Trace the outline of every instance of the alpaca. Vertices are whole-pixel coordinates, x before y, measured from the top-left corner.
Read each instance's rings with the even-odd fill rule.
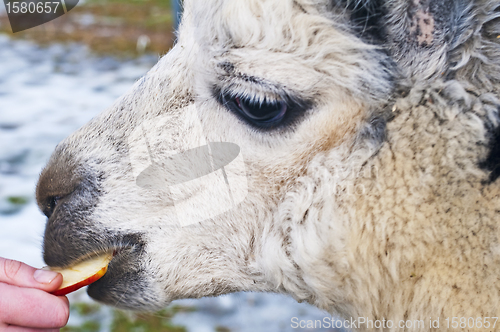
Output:
[[[496,0],[213,0],[186,0],[177,44],[115,104],[59,144],[41,174],[36,192],[39,207],[48,217],[44,239],[44,259],[48,265],[64,267],[104,251],[116,251],[105,277],[88,287],[88,294],[98,301],[123,308],[145,311],[160,309],[174,299],[212,296],[239,291],[278,292],[315,305],[347,321],[356,320],[353,330],[430,330],[439,318],[439,330],[463,330],[466,318],[468,331],[500,330],[500,252],[500,231],[496,224],[500,207],[500,126],[500,3]],[[422,327],[397,326],[402,321],[424,321]],[[364,320],[384,321],[384,327],[360,323]]]

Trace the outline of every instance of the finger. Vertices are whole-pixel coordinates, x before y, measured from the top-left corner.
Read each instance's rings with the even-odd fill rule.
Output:
[[[58,297],[41,290],[32,288],[24,288],[6,284],[0,282],[0,322],[11,325],[32,328],[59,328],[65,326],[69,317],[69,303],[67,297]]]
[[[29,328],[21,327],[17,326],[7,325],[4,326],[0,324],[0,332],[58,332],[61,330],[59,329],[43,329]]]
[[[48,292],[56,290],[62,284],[62,275],[53,271],[39,270],[20,262],[13,260],[2,258],[0,256],[0,282],[22,287],[28,287],[41,289]]]

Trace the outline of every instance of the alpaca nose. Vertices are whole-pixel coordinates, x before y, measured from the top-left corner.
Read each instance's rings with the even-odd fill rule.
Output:
[[[36,189],[36,197],[38,205],[41,211],[49,218],[53,215],[59,203],[73,193],[79,185],[81,178],[76,170],[78,169],[70,157],[60,152],[64,150],[59,148],[55,151],[47,165],[42,172],[39,178]]]
[[[90,243],[98,243],[103,235],[89,230],[92,222],[91,217],[94,208],[97,204],[100,193],[100,175],[89,166],[89,162],[77,162],[72,155],[62,148],[58,147],[51,157],[47,165],[40,175],[36,190],[36,195],[38,206],[47,217],[43,244],[44,260],[49,266],[65,266],[78,259],[84,254],[89,252]]]

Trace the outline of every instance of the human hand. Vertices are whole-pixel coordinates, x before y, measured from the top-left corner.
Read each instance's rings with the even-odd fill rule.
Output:
[[[48,293],[57,289],[61,284],[63,279],[61,274],[51,271],[38,270],[23,263],[17,261],[6,259],[0,257],[0,332],[56,331],[60,328],[66,325],[69,317],[69,304],[68,299],[64,296],[57,297]]]

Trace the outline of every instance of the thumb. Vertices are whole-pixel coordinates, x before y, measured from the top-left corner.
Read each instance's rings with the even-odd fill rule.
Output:
[[[28,265],[18,261],[2,258],[0,256],[0,282],[20,287],[37,288],[49,292],[56,290],[62,283],[62,275],[56,272],[45,270],[36,269]]]

